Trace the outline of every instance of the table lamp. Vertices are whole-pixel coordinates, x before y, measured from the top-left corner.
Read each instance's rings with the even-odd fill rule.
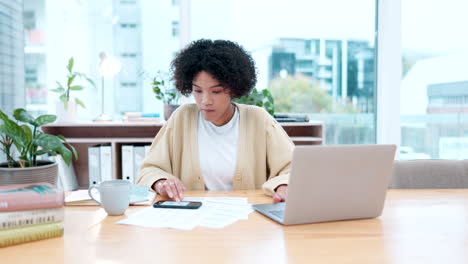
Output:
[[[112,117],[108,116],[110,115],[105,114],[104,99],[104,78],[107,77],[112,77],[119,73],[121,69],[121,65],[119,61],[113,57],[109,56],[104,52],[100,52],[99,55],[100,59],[99,68],[99,72],[101,76],[101,115],[94,120],[94,121],[98,122],[107,121],[112,121]]]

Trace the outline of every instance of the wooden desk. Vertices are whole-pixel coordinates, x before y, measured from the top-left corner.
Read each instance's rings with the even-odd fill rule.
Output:
[[[130,263],[134,264],[149,263],[338,263],[468,263],[468,190],[389,190],[384,214],[376,219],[334,222],[283,227],[255,212],[250,215],[248,221],[239,221],[223,229],[197,228],[191,231],[186,231],[118,225],[113,223],[125,217],[109,217],[100,207],[66,207],[65,237],[29,243],[0,249],[0,263]],[[248,196],[250,203],[261,203],[271,201],[258,191],[240,191],[236,192],[190,192],[186,196]],[[126,214],[140,210],[142,207],[131,207]]]

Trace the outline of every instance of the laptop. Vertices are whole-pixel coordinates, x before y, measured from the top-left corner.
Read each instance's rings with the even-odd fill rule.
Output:
[[[386,193],[391,178],[396,147],[395,145],[341,145],[337,146],[298,146],[294,149],[286,202],[271,204],[254,204],[253,209],[282,224],[289,225],[355,219],[372,218],[380,216],[383,209]]]

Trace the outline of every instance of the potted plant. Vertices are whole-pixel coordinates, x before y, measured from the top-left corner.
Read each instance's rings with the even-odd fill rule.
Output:
[[[59,135],[57,136],[44,133],[40,130],[41,126],[55,121],[57,117],[54,115],[42,115],[36,118],[30,115],[25,109],[20,108],[14,110],[13,114],[14,120],[9,118],[4,112],[0,110],[0,150],[6,155],[6,162],[0,164],[0,185],[41,182],[45,181],[55,185],[57,180],[57,163],[46,160],[39,160],[38,157],[45,154],[52,156],[60,155],[66,164],[70,166],[73,156],[77,159],[77,153],[74,147],[67,143],[64,137]],[[17,149],[14,152],[13,148]]]
[[[84,86],[74,84],[75,78],[78,77],[84,79],[91,85],[95,87],[93,80],[88,77],[83,73],[73,71],[74,63],[74,58],[72,57],[68,60],[68,65],[66,66],[67,72],[67,80],[66,85],[62,85],[59,81],[56,82],[58,87],[50,90],[54,92],[59,93],[59,101],[56,105],[56,111],[58,118],[58,122],[74,122],[76,119],[76,110],[78,105],[85,108],[84,103],[79,99],[70,95],[71,91],[79,91],[84,89]]]
[[[274,116],[275,109],[274,108],[274,100],[269,90],[265,89],[260,92],[258,92],[256,88],[253,88],[253,89],[249,95],[241,97],[241,98],[234,100],[235,102],[243,104],[254,105],[261,107],[262,107],[272,116]]]
[[[167,121],[172,113],[176,109],[180,106],[178,103],[180,96],[180,94],[175,88],[171,87],[171,83],[166,79],[160,74],[153,78],[151,85],[156,98],[163,101],[164,105],[164,117],[166,121]]]

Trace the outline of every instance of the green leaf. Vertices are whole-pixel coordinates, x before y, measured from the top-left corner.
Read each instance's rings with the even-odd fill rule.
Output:
[[[57,137],[61,139],[63,142],[64,143],[70,148],[68,149],[71,149],[76,160],[77,158],[78,160],[78,153],[74,147],[69,143],[67,142],[65,137],[62,135],[57,135]]]
[[[19,159],[23,160],[28,161],[28,158],[26,154],[22,155],[21,156],[20,154]]]
[[[65,90],[63,86],[60,82],[56,81],[56,85],[57,84],[59,88],[61,88]]]
[[[26,147],[28,143],[28,138],[23,129],[23,128],[16,123],[11,121],[7,121],[9,122],[5,122],[1,127],[1,130],[8,136],[14,140],[14,143],[16,147],[20,150]]]
[[[24,141],[28,143],[31,142],[33,137],[31,128],[27,125],[21,125],[21,127],[25,135],[25,139],[27,139]]]
[[[59,97],[60,101],[65,102],[67,102],[68,101],[67,96],[66,94],[63,94]]]
[[[71,86],[70,89],[71,90],[77,91],[85,89],[84,88],[84,87],[80,85],[75,85],[77,86]]]
[[[67,68],[70,74],[72,72],[74,64],[74,59],[72,56],[69,60]]]
[[[74,80],[76,76],[76,74],[72,74],[72,75],[68,77],[67,87],[68,86],[70,86]]]
[[[53,135],[47,134],[40,134],[33,140],[33,144],[35,145],[43,148],[52,150],[59,151],[63,145],[61,142],[61,140],[57,137]]]
[[[57,117],[56,115],[42,115],[37,118],[36,119],[36,123],[40,126],[50,123],[52,123],[56,121]]]
[[[86,80],[94,87],[96,87],[95,82],[91,79],[89,77],[85,77]]]
[[[72,158],[72,153],[69,149],[62,145],[62,147],[56,152],[60,153],[65,163],[69,166],[71,164]]]
[[[76,104],[82,106],[80,107],[86,108],[84,104],[80,99],[76,98],[75,99]]]
[[[8,117],[4,112],[0,110],[0,119],[1,119],[5,122],[9,122],[7,121],[14,122],[12,121],[8,118]]]
[[[63,88],[59,87],[55,89],[50,89],[50,91],[60,93],[64,92],[66,90]]]
[[[16,120],[23,122],[28,123],[34,126],[38,126],[36,122],[35,123],[35,118],[28,113],[25,109],[21,108],[17,109],[15,109],[13,115]]]

